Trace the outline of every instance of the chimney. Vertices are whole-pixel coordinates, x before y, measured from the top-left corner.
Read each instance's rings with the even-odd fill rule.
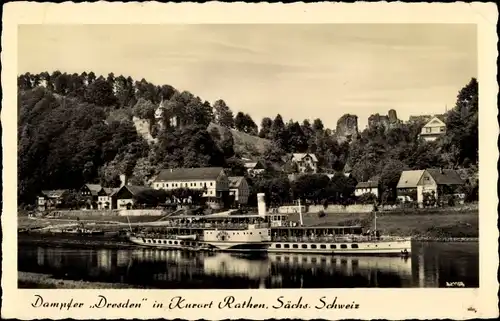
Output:
[[[266,214],[265,193],[258,193],[257,195],[258,211],[258,215],[261,216],[265,216]]]
[[[120,176],[120,180],[121,184],[120,183],[120,188],[126,185],[127,185],[127,176],[125,174],[121,174]]]

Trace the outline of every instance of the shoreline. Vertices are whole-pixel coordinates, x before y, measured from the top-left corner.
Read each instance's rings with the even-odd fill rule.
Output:
[[[55,278],[49,274],[29,272],[18,271],[18,288],[31,289],[35,288],[42,289],[132,289],[147,289],[149,288],[140,286],[122,283],[95,282],[91,281],[75,280],[70,280]]]

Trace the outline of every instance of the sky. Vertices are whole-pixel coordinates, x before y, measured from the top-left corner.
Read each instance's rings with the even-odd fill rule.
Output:
[[[389,109],[395,109],[400,119],[407,120],[410,115],[442,113],[454,106],[458,92],[473,77],[477,77],[477,37],[475,25],[459,24],[251,24],[206,25],[22,25],[18,31],[18,74],[58,70],[69,73],[91,71],[99,75],[106,75],[111,72],[139,80],[143,78],[157,85],[169,84],[181,91],[186,90],[212,103],[218,99],[223,99],[235,114],[239,111],[250,114],[258,125],[263,117],[274,118],[279,112],[285,121],[321,118],[326,127],[335,129],[338,118],[347,113],[357,115],[360,130],[365,128],[369,115],[377,113],[385,115]]]

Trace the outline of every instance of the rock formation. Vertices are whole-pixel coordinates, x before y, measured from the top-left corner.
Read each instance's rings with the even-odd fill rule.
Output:
[[[337,120],[336,133],[337,138],[339,141],[343,141],[351,139],[356,139],[358,134],[358,118],[356,115],[346,114]]]

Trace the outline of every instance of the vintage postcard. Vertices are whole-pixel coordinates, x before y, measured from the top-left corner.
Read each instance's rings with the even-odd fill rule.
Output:
[[[460,319],[498,317],[497,142],[498,137],[496,63],[496,6],[484,3],[414,4],[392,3],[348,4],[233,4],[85,3],[44,4],[17,2],[4,5],[2,44],[3,212],[2,317],[25,319],[149,318],[186,319],[432,319],[437,318]]]

